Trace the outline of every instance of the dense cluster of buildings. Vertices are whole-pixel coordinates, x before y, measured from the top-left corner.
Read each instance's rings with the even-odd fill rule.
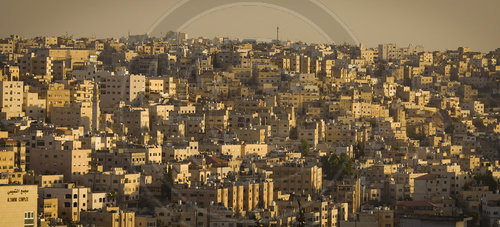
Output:
[[[474,52],[467,48],[445,51],[426,52],[421,46],[399,47],[393,44],[384,44],[374,48],[347,45],[317,44],[276,40],[270,43],[245,40],[190,38],[185,34],[169,32],[163,39],[140,35],[117,39],[42,37],[30,39],[14,36],[0,40],[0,210],[0,226],[119,226],[130,227],[182,226],[217,227],[256,226],[500,226],[499,160],[500,134],[500,49],[486,53]]]

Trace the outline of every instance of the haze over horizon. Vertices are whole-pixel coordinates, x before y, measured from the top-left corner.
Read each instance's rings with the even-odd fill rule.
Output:
[[[331,1],[321,0],[323,4],[333,11],[365,46],[374,47],[381,43],[396,43],[402,47],[411,44],[424,46],[426,50],[438,50],[455,49],[461,46],[469,47],[474,50],[486,52],[500,47],[500,29],[495,29],[493,25],[500,23],[500,14],[495,12],[500,6],[500,1],[489,0],[469,1],[462,0],[414,1],[383,0],[377,1],[361,0],[345,1],[335,0]],[[0,15],[1,27],[0,36],[6,37],[14,33],[29,37],[71,34],[76,37],[119,38],[131,34],[145,34],[164,13],[176,4],[179,0],[152,0],[147,3],[129,0],[122,1],[114,0],[104,1],[90,0],[85,3],[54,0],[46,1],[6,0],[2,3],[7,10]],[[270,8],[241,6],[222,10],[203,16],[184,29],[192,37],[221,37],[274,39],[276,26],[280,26],[280,35],[283,40],[299,40],[311,43],[322,43],[326,41],[309,25],[292,15]],[[18,17],[18,15],[31,15],[28,17]]]

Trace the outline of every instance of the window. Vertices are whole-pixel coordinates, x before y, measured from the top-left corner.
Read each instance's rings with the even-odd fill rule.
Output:
[[[25,212],[24,222],[24,226],[26,227],[30,227],[34,226],[34,212]]]

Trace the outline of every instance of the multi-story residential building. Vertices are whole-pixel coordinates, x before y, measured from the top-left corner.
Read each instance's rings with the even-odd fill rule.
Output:
[[[108,226],[113,227],[132,227],[136,226],[135,223],[135,212],[128,212],[120,210],[118,207],[107,207],[99,211],[82,211],[80,221],[84,225]]]
[[[141,173],[128,173],[122,169],[116,168],[112,170],[104,172],[92,172],[85,174],[82,178],[82,184],[88,187],[93,191],[98,192],[116,193],[116,201],[132,205],[137,203],[139,199],[139,186],[141,183]]]
[[[117,74],[111,73],[104,74],[97,76],[96,80],[98,81],[100,87],[101,109],[108,112],[116,108],[120,102],[124,102],[127,104],[136,105],[140,104],[143,100],[145,96],[146,88],[146,80],[144,76],[140,75],[132,75],[127,72],[118,72]]]
[[[58,217],[72,221],[76,222],[80,220],[80,216],[82,212],[87,210],[87,201],[89,188],[83,187],[77,187],[73,184],[65,184],[64,187],[47,187],[39,189],[39,194],[40,198],[46,199],[57,198]]]
[[[78,180],[81,176],[86,174],[90,170],[91,154],[91,150],[83,149],[69,149],[52,150],[46,149],[34,149],[30,150],[33,152],[30,156],[30,167],[38,174],[63,174],[65,179],[65,180],[72,181]]]
[[[69,104],[71,100],[71,91],[63,84],[51,84],[47,90],[46,93],[46,105],[47,109],[46,112],[48,117],[52,116],[51,115],[51,111],[53,107],[64,107],[64,106]]]
[[[280,191],[286,193],[303,194],[307,194],[314,195],[320,193],[323,187],[322,182],[322,168],[315,165],[311,165],[296,163],[287,163],[280,166],[273,167],[270,169],[273,173],[271,176],[274,182],[276,191]],[[275,195],[277,197],[276,192]]]
[[[4,119],[7,118],[17,117],[23,114],[22,108],[23,104],[23,81],[0,81],[0,102],[1,112]]]
[[[45,121],[46,115],[46,100],[39,97],[39,94],[36,92],[31,92],[27,89],[25,89],[29,87],[26,86],[23,94],[23,102],[22,109],[27,117],[29,117],[32,119],[40,121]]]

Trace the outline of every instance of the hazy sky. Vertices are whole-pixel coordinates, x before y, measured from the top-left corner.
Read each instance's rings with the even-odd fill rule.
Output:
[[[476,50],[487,51],[500,47],[500,0],[335,0],[320,0],[342,20],[365,46],[373,47],[380,43],[396,43],[405,46],[411,43],[424,45],[427,50],[442,49],[455,49],[459,46],[466,46]],[[67,33],[76,36],[117,37],[126,36],[128,32],[135,34],[147,32],[155,21],[180,0],[90,0],[83,1],[63,0],[1,0],[0,27],[0,36],[5,37],[11,34],[19,34],[29,37],[44,35],[63,35]],[[276,26],[280,26],[282,39],[302,40],[310,42],[324,42],[324,38],[306,23],[293,16],[274,9],[254,6],[242,6],[223,10],[204,16],[186,28],[191,37],[198,36],[224,36],[274,39]]]

